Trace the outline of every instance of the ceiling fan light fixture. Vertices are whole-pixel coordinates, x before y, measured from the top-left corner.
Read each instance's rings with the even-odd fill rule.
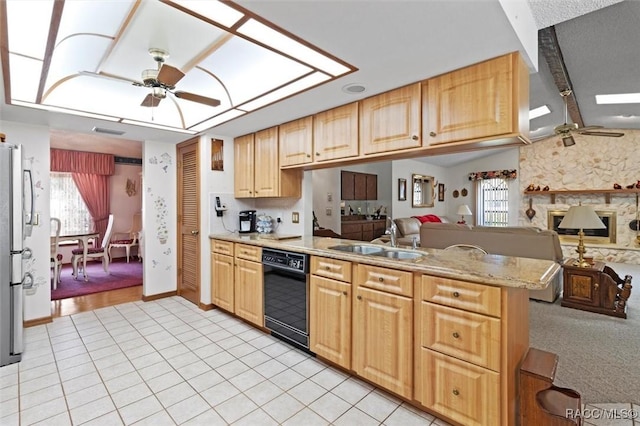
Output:
[[[142,80],[145,85],[151,85],[156,82],[157,82],[157,78],[159,71],[158,69],[144,69],[142,73]]]
[[[152,90],[152,96],[158,99],[162,99],[166,98],[166,92],[163,88],[159,87],[153,87]]]
[[[563,136],[562,139],[563,144],[565,147],[569,147],[575,145],[575,141],[572,135],[566,135],[568,136]]]

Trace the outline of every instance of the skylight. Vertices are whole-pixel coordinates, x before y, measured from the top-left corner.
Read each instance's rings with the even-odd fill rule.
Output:
[[[8,42],[1,52],[3,62],[9,63],[9,71],[4,77],[8,82],[11,104],[58,111],[132,124],[192,133],[200,132],[352,72],[355,68],[231,2],[191,0],[118,0],[74,1],[70,2],[6,0],[6,19]],[[156,71],[150,79],[143,79],[144,70]],[[165,65],[172,73],[157,74]]]
[[[531,120],[545,115],[550,113],[551,112],[547,105],[543,105],[543,106],[535,108],[529,111],[529,119]]]
[[[599,95],[595,95],[597,105],[598,104],[621,104],[636,103],[640,103],[640,93],[628,93],[624,94],[613,94]]]

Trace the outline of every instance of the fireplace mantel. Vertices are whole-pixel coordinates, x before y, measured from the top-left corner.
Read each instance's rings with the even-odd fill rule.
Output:
[[[610,198],[612,194],[614,195],[621,194],[619,195],[635,194],[637,198],[640,192],[640,188],[634,188],[632,189],[595,189],[573,190],[559,190],[537,191],[524,191],[524,195],[550,195],[551,199],[551,204],[555,204],[556,200],[556,195],[580,195],[603,194],[605,195],[605,203],[610,205]]]

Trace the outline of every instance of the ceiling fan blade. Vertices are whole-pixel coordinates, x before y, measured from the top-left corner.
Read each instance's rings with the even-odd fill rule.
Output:
[[[203,96],[187,92],[177,91],[173,94],[178,98],[183,99],[215,107],[220,105],[220,101],[216,99],[210,98]]]
[[[175,84],[183,78],[185,74],[179,69],[169,65],[163,64],[158,74],[157,78],[158,82],[168,86],[175,86]]]
[[[578,132],[587,131],[589,131],[595,129],[600,129],[604,128],[604,126],[594,125],[592,126],[587,126],[580,128],[577,129]]]
[[[624,133],[615,132],[595,131],[579,131],[578,133],[582,135],[596,136],[611,137],[620,137],[624,136]]]
[[[141,106],[146,107],[157,107],[162,99],[154,97],[152,94],[148,94],[145,98],[141,104]]]

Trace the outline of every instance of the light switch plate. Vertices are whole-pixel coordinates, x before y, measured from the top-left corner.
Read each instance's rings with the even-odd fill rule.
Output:
[[[299,223],[299,212],[292,212],[292,223]]]
[[[332,208],[326,208],[326,214],[327,216],[331,216],[332,214]]]
[[[327,196],[327,201],[330,202],[332,201],[332,193],[328,193]]]

